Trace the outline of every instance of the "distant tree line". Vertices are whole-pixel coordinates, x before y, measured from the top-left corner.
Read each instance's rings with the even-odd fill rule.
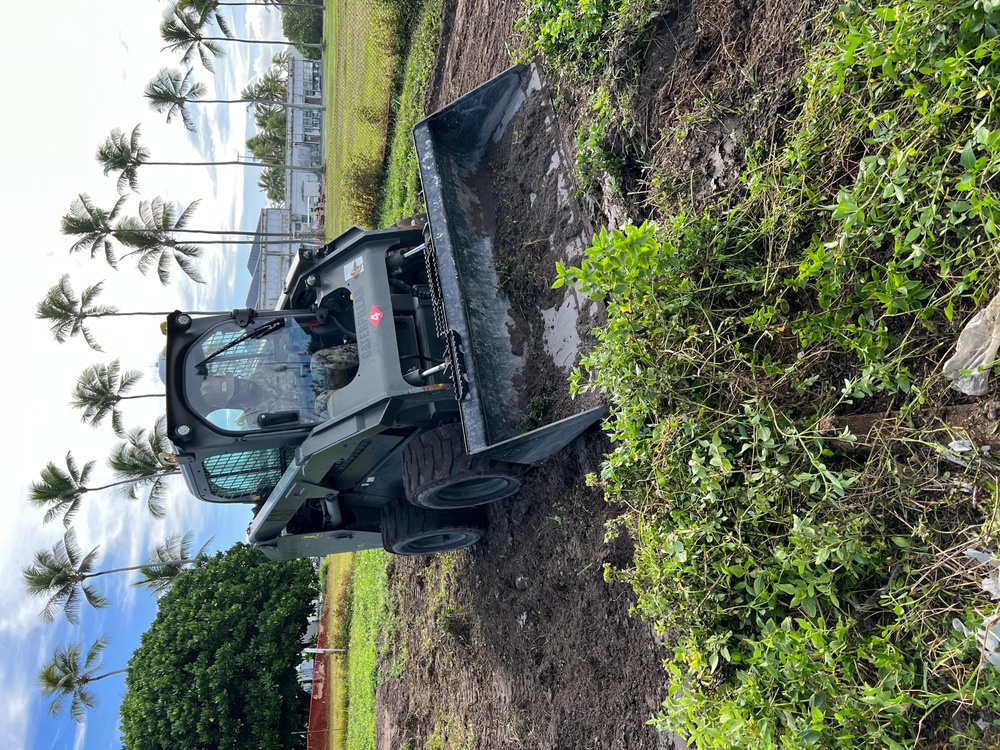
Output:
[[[321,43],[323,39],[323,0],[313,0],[313,7],[304,7],[300,5],[282,8],[282,26],[283,34],[295,45],[297,50],[305,57],[316,59],[320,58],[320,52],[314,47],[306,46]]]

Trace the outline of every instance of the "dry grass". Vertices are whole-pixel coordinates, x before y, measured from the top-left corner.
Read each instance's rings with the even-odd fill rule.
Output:
[[[346,654],[331,654],[322,655],[326,660],[326,684],[325,689],[331,691],[331,698],[327,703],[330,714],[328,722],[327,743],[328,750],[344,750],[346,743],[347,715],[346,666]],[[327,562],[326,596],[331,604],[324,608],[324,619],[321,625],[330,636],[331,647],[337,645],[338,635],[343,629],[344,608],[338,604],[343,601],[353,573],[354,563],[354,553],[330,555]]]

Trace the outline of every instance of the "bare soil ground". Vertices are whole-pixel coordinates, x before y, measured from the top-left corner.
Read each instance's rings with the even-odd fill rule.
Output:
[[[490,535],[474,549],[445,557],[392,560],[389,574],[391,629],[384,634],[379,667],[377,748],[683,748],[681,740],[657,733],[647,722],[666,694],[665,649],[646,625],[630,615],[633,593],[620,584],[605,582],[604,565],[628,566],[633,552],[629,539],[609,539],[606,525],[618,512],[583,481],[610,446],[596,429],[531,473],[519,497],[490,507]],[[780,143],[783,127],[795,112],[793,82],[824,0],[682,0],[664,4],[652,32],[640,49],[609,38],[617,64],[636,72],[609,90],[613,100],[633,113],[610,132],[612,149],[625,168],[621,189],[596,189],[581,195],[572,184],[572,137],[586,109],[587,92],[544,75],[560,106],[523,113],[497,146],[508,168],[493,175],[498,205],[498,261],[502,285],[513,303],[511,331],[531,366],[525,397],[533,417],[556,418],[579,406],[567,398],[566,376],[580,353],[592,344],[591,329],[601,321],[602,309],[564,290],[551,290],[555,261],[576,262],[596,227],[654,216],[682,193],[703,207],[737,185],[747,143]],[[441,37],[427,99],[427,112],[434,111],[507,68],[518,41],[512,26],[525,8],[515,0],[445,0]]]

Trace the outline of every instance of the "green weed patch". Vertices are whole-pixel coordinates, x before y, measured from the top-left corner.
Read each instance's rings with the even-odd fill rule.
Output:
[[[996,610],[962,552],[997,535],[995,471],[980,461],[963,468],[940,460],[929,417],[947,393],[936,366],[951,351],[961,322],[997,291],[997,200],[1000,134],[995,88],[1000,79],[999,6],[991,2],[931,3],[916,0],[891,6],[843,5],[826,42],[813,50],[803,83],[804,107],[779,154],[752,148],[740,198],[697,215],[675,215],[660,222],[599,234],[579,268],[559,268],[556,284],[569,283],[606,304],[609,320],[571,385],[605,391],[613,403],[608,429],[615,445],[597,477],[609,499],[628,508],[619,522],[638,543],[633,567],[606,573],[631,583],[638,595],[637,611],[665,635],[673,650],[672,690],[655,722],[684,736],[696,747],[910,747],[951,741],[957,747],[980,747],[998,737],[1000,673],[984,665],[976,643],[953,628],[955,618],[973,630]],[[862,413],[886,415],[875,438],[831,430],[829,424]]]

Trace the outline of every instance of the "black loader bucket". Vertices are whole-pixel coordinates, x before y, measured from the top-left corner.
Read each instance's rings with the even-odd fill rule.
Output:
[[[497,203],[497,182],[505,178],[504,148],[511,149],[520,110],[540,96],[551,112],[549,99],[535,66],[515,66],[414,126],[414,136],[427,209],[432,247],[426,253],[430,274],[437,277],[444,326],[447,331],[468,452],[514,462],[534,463],[554,454],[603,416],[604,407],[589,408],[540,426],[530,413],[533,395],[526,391],[530,379],[526,374],[536,353],[527,352],[514,323],[510,302],[498,277],[498,254],[505,258],[505,274],[517,274],[517,247],[498,247],[498,241],[517,245],[516,218],[504,217]]]

